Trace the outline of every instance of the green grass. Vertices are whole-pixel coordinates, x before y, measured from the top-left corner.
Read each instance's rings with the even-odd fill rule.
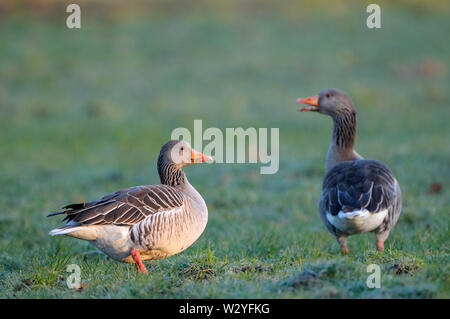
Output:
[[[449,12],[437,6],[394,6],[383,3],[382,30],[365,29],[365,5],[339,3],[338,10],[308,2],[278,9],[224,8],[168,10],[117,17],[106,14],[83,15],[82,30],[67,30],[63,18],[22,15],[3,16],[0,20],[0,242],[0,297],[9,298],[247,298],[449,298],[449,217],[450,179],[449,79],[450,45],[447,32],[450,26]],[[91,200],[123,187],[159,182],[156,172],[156,159],[159,149],[176,126],[192,129],[194,119],[203,119],[203,127],[280,127],[280,171],[274,175],[259,175],[259,165],[222,164],[193,166],[185,169],[189,179],[205,199],[209,209],[209,222],[200,239],[185,252],[170,258],[146,263],[150,276],[138,276],[132,265],[117,263],[98,253],[88,243],[65,237],[48,237],[47,232],[60,223],[58,218],[46,219],[46,214],[72,202]],[[318,207],[325,157],[331,132],[331,119],[322,116],[296,112],[295,98],[315,94],[324,87],[337,87],[350,93],[360,115],[357,150],[367,158],[376,158],[388,164],[403,187],[403,215],[386,243],[386,253],[377,253],[372,233],[349,238],[349,257],[340,256],[338,245],[319,220]],[[74,263],[80,265],[84,287],[80,292],[66,288],[67,265]],[[382,268],[381,289],[368,289],[366,265],[377,263]],[[429,193],[430,183],[441,183],[441,193]]]

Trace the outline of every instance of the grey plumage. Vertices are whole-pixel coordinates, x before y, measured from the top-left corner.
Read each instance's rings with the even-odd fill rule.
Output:
[[[363,232],[373,231],[378,239],[377,246],[379,250],[384,250],[384,242],[401,214],[402,201],[400,187],[390,169],[380,161],[365,159],[354,150],[354,145],[357,127],[357,116],[352,102],[344,92],[334,89],[325,89],[316,96],[298,100],[298,102],[312,105],[314,107],[304,107],[298,110],[303,111],[314,111],[331,116],[334,124],[332,137],[326,160],[326,175],[323,182],[319,208],[321,219],[331,233],[336,237],[344,252],[348,253],[346,242],[347,236]]]
[[[348,212],[356,210],[366,210],[375,214],[387,209],[388,212],[383,222],[376,231],[380,236],[391,229],[398,219],[401,211],[401,193],[397,182],[389,168],[381,162],[374,160],[370,160],[358,159],[360,160],[346,161],[335,165],[326,175],[323,182],[320,208],[320,212],[327,227],[336,237],[343,234],[349,235],[330,224],[326,217],[326,213],[335,216],[341,211]]]

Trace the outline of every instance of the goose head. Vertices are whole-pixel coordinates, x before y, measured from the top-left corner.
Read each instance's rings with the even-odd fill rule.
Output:
[[[346,93],[337,89],[324,89],[317,95],[309,97],[304,98],[300,98],[296,100],[297,103],[301,103],[308,104],[308,106],[300,107],[297,111],[312,111],[317,112],[335,117],[342,113],[350,111],[350,112],[354,112],[354,107],[352,102]]]
[[[201,153],[192,148],[190,144],[183,140],[170,140],[162,146],[159,156],[158,162],[162,164],[170,164],[175,166],[179,169],[186,166],[196,163],[205,162],[213,159],[209,156]]]

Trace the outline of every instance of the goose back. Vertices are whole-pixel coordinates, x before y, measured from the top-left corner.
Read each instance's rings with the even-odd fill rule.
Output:
[[[391,228],[395,223],[400,215],[401,207],[401,194],[399,186],[395,178],[389,168],[381,162],[374,160],[368,160],[363,159],[358,160],[342,162],[334,166],[326,175],[323,183],[320,207],[322,218],[330,231],[336,235],[339,231],[336,227],[330,224],[326,215],[330,217],[337,216],[340,212],[347,213],[354,211],[366,211],[372,214],[383,214],[387,211],[386,217],[382,221],[382,222],[377,232],[382,232]]]

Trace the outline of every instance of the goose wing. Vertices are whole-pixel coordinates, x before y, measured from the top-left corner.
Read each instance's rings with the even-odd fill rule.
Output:
[[[73,204],[63,207],[63,210],[53,213],[47,216],[52,216],[62,214],[66,214],[65,221],[79,225],[101,225],[110,224],[122,226],[126,225],[131,226],[136,224],[144,219],[148,216],[163,211],[168,211],[177,209],[183,206],[184,200],[184,195],[179,191],[172,187],[164,185],[151,185],[147,186],[138,186],[120,190],[116,192],[105,196],[99,200],[90,202]]]
[[[374,160],[367,160],[363,159],[361,160],[342,162],[331,169],[326,175],[323,184],[321,200],[321,213],[336,216],[340,211],[349,212],[355,210],[366,210],[372,213],[378,213],[387,209],[388,213],[380,230],[384,230],[393,226],[398,219],[401,209],[401,196],[400,189],[397,182],[390,169],[384,163]],[[329,227],[333,228],[330,224]]]
[[[328,213],[335,216],[342,210],[344,211],[359,210],[365,209],[373,213],[377,213],[390,207],[394,204],[396,196],[396,181],[392,173],[388,167],[379,161],[373,160],[355,160],[341,163],[332,168],[327,174],[323,183],[323,198],[325,202],[325,207]]]

